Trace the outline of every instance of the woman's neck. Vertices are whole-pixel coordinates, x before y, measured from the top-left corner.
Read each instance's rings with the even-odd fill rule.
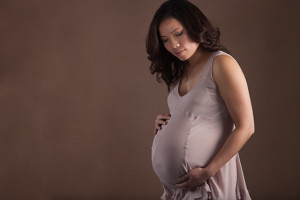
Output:
[[[205,62],[207,55],[208,57],[209,52],[202,49],[203,48],[198,48],[193,55],[189,58],[187,64],[188,62],[187,67],[191,69],[204,62]]]

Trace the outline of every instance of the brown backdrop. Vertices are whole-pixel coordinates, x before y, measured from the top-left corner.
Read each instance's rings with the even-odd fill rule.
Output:
[[[95,1],[65,0],[43,1],[33,0],[21,1],[1,0],[0,5],[0,140],[0,199],[40,200],[139,199],[158,199],[162,192],[162,187],[151,167],[151,148],[153,136],[154,120],[157,114],[167,111],[167,93],[165,85],[156,83],[155,77],[150,75],[148,68],[149,64],[145,50],[145,39],[151,19],[163,0]],[[253,199],[288,199],[300,197],[299,126],[299,65],[296,61],[299,53],[299,1],[277,1],[273,0],[255,1],[246,0],[242,1],[192,0],[221,31],[221,42],[230,49],[245,73],[249,86],[255,117],[256,132],[240,152],[247,185]]]

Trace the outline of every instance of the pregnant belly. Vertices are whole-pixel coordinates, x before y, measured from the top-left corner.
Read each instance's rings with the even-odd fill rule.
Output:
[[[182,176],[195,167],[204,167],[209,161],[221,146],[226,135],[225,120],[212,120],[196,119],[188,113],[176,110],[172,115],[167,125],[163,125],[161,130],[158,131],[154,138],[152,146],[152,165],[155,172],[163,184],[168,185],[173,185],[178,182],[177,178]]]

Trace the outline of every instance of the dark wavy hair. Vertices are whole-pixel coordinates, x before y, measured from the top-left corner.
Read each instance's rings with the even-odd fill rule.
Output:
[[[170,87],[175,85],[175,84],[185,71],[187,61],[182,61],[166,50],[160,37],[159,32],[159,26],[162,21],[167,18],[172,17],[179,21],[187,31],[188,35],[192,41],[200,43],[198,47],[211,52],[221,50],[225,52],[230,53],[223,45],[221,45],[219,40],[220,34],[219,28],[215,29],[205,15],[200,10],[198,7],[186,0],[168,0],[162,4],[156,12],[151,22],[146,40],[146,51],[148,55],[148,58],[151,62],[150,70],[151,74],[157,73],[156,75],[156,79],[159,83],[161,78],[167,83],[168,92],[170,92]]]

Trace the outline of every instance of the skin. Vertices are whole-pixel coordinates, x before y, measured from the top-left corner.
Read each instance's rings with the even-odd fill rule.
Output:
[[[238,63],[231,57],[224,55],[219,55],[214,58],[213,65],[213,77],[219,89],[221,97],[224,101],[229,112],[235,124],[236,128],[228,137],[219,151],[207,166],[202,168],[199,167],[192,170],[183,176],[178,178],[178,182],[176,186],[185,190],[193,190],[203,183],[209,178],[217,173],[219,169],[229,161],[244,145],[247,142],[254,132],[254,120],[251,102],[248,89],[247,83],[243,73]],[[199,44],[191,40],[187,34],[185,29],[180,22],[173,18],[169,18],[162,21],[159,27],[159,31],[164,45],[167,50],[181,60],[188,60],[187,70],[183,77],[189,77],[186,81],[180,82],[181,86],[179,90],[183,94],[188,92],[196,82],[196,79],[201,71],[204,63],[209,56],[209,54],[200,48],[198,48]],[[157,116],[155,123],[154,135],[161,128],[160,124],[167,124],[167,120],[171,118],[170,113],[165,113]],[[179,56],[176,52],[180,51],[184,50]]]

